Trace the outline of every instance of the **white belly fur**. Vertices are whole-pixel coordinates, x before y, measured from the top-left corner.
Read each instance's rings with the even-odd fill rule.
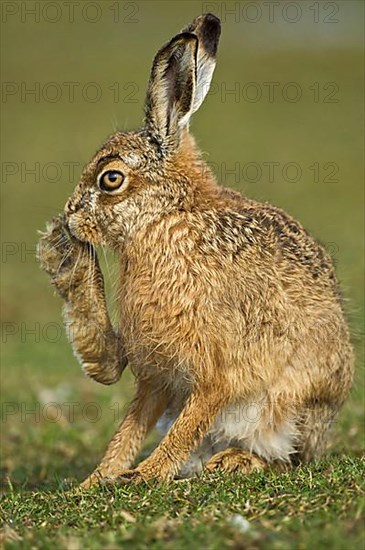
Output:
[[[237,447],[255,454],[270,462],[276,460],[289,461],[291,453],[295,452],[296,426],[294,421],[287,419],[274,428],[269,421],[264,401],[259,402],[230,404],[225,410],[220,413],[200,446],[192,452],[189,458],[180,470],[179,475],[183,477],[188,477],[201,471],[205,463],[216,453],[230,447]],[[164,435],[176,419],[167,413],[159,421],[157,426],[160,432]]]

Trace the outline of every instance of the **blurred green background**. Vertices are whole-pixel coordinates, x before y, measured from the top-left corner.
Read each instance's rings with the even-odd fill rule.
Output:
[[[34,256],[37,231],[45,227],[45,222],[60,211],[74,187],[84,165],[104,139],[116,129],[132,129],[140,126],[146,85],[153,56],[159,47],[199,13],[209,10],[221,17],[223,29],[212,90],[194,118],[191,129],[221,182],[259,200],[267,200],[287,210],[327,246],[335,260],[346,298],[348,314],[358,357],[356,384],[341,419],[334,450],[357,454],[363,449],[363,380],[362,345],[364,314],[364,204],[363,3],[358,1],[326,2],[297,2],[289,9],[286,1],[270,7],[264,2],[103,2],[78,2],[73,14],[59,1],[59,10],[43,2],[2,2],[2,220],[2,360],[1,379],[3,410],[3,475],[14,482],[37,486],[55,475],[81,478],[95,465],[133,388],[129,374],[116,386],[105,388],[85,378],[63,334],[54,324],[61,324],[61,302],[53,294],[46,276],[39,269]],[[105,274],[109,289],[116,270],[114,259],[110,256]],[[57,412],[67,402],[75,403],[75,418]],[[96,423],[82,409],[84,403],[96,403]],[[49,402],[57,403],[53,408],[41,409]],[[34,415],[26,410],[36,406]],[[29,12],[38,3],[35,14]]]

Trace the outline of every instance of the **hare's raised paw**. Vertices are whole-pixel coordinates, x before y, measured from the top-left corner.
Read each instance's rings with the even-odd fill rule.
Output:
[[[62,297],[66,298],[70,289],[81,281],[85,279],[85,272],[91,269],[95,269],[96,256],[93,247],[87,243],[84,243],[75,238],[69,231],[64,215],[60,214],[47,224],[46,230],[42,235],[38,243],[37,250],[37,257],[41,267],[45,271],[49,274],[54,285]]]
[[[41,268],[49,274],[49,275],[54,276],[64,267],[68,266],[72,261],[72,257],[73,247],[71,238],[65,222],[64,216],[62,214],[47,223],[46,231],[41,233],[41,238],[38,243],[37,250],[37,257],[40,263]]]
[[[238,448],[228,448],[223,451],[217,453],[207,462],[205,467],[208,472],[212,472],[218,470],[231,473],[236,472],[247,474],[251,473],[254,470],[262,470],[267,466],[266,462],[257,456]]]

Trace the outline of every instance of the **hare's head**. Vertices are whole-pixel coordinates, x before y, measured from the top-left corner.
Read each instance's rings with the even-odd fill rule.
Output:
[[[71,231],[81,240],[117,247],[136,229],[158,219],[173,209],[183,208],[193,194],[197,179],[196,174],[200,166],[198,153],[188,131],[190,117],[200,106],[208,92],[215,65],[215,59],[220,32],[220,22],[214,15],[208,14],[199,17],[158,51],[153,63],[146,97],[144,126],[139,132],[118,132],[110,137],[86,167],[79,183],[67,204],[65,211]]]

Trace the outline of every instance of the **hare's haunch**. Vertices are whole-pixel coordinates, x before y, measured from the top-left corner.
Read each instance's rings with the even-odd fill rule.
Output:
[[[281,209],[245,198],[237,192],[220,187],[201,157],[189,130],[189,119],[205,99],[213,73],[220,32],[220,21],[208,13],[199,17],[159,50],[153,62],[146,98],[144,127],[136,132],[118,132],[110,137],[87,166],[63,213],[50,223],[39,245],[39,259],[65,302],[64,312],[74,351],[89,376],[104,384],[116,383],[128,363],[136,378],[136,395],[97,470],[84,482],[85,487],[100,479],[169,479],[176,475],[191,475],[206,463],[208,472],[217,468],[246,472],[272,464],[286,466],[315,458],[325,449],[327,432],[352,385],[353,355],[331,257],[301,226]],[[113,329],[106,308],[103,279],[93,246],[99,244],[106,245],[119,252],[121,270],[119,286],[120,327]],[[166,434],[153,453],[134,469],[130,470],[146,435],[157,422]]]

